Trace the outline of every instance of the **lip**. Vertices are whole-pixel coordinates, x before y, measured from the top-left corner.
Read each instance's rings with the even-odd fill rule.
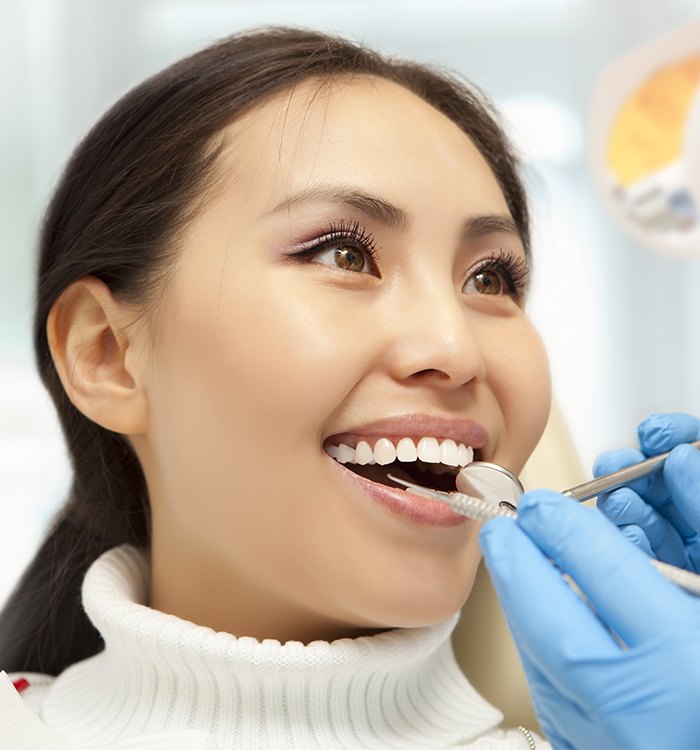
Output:
[[[392,513],[420,526],[459,526],[467,523],[470,519],[453,511],[446,505],[438,500],[433,500],[408,492],[371,481],[351,471],[328,456],[328,458],[341,474],[343,479],[350,482],[366,496]]]
[[[350,483],[372,501],[377,503],[390,512],[417,525],[426,526],[451,527],[466,524],[470,519],[454,512],[445,504],[438,501],[416,495],[398,488],[393,488],[374,482],[359,475],[344,467],[329,456],[326,456],[340,474],[342,479]]]
[[[450,439],[481,451],[488,442],[489,437],[485,427],[470,419],[450,418],[420,413],[414,413],[380,419],[364,425],[348,429],[328,436],[322,442],[343,443],[355,447],[358,441],[363,438],[384,437],[395,440],[399,440],[404,437],[415,438],[430,436],[440,439]]]

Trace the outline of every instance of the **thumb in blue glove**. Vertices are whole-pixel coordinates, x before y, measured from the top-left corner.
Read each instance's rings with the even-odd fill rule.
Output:
[[[519,503],[517,520],[498,518],[486,524],[480,537],[486,563],[525,668],[535,707],[545,732],[555,748],[697,748],[700,741],[700,601],[673,586],[654,570],[646,556],[623,538],[611,523],[596,511],[554,493],[541,491],[525,494]],[[592,606],[574,592],[555,565],[574,580]]]

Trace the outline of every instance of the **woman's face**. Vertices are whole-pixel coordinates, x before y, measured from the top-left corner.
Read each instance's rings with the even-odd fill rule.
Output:
[[[453,515],[436,503],[385,487],[385,472],[403,470],[430,485],[433,473],[418,474],[414,460],[381,466],[404,437],[400,457],[411,458],[413,443],[428,465],[436,459],[435,444],[450,440],[475,448],[478,457],[519,471],[541,434],[551,399],[543,345],[521,306],[526,257],[497,181],[470,139],[451,121],[403,87],[380,79],[353,78],[321,88],[312,80],[252,111],[227,128],[219,182],[209,203],[184,233],[181,256],[150,331],[155,344],[143,370],[149,405],[148,431],[131,437],[146,473],[153,510],[151,605],[214,629],[278,640],[330,639],[392,627],[429,625],[454,613],[468,596],[478,560],[477,523]],[[363,461],[374,455],[375,467],[341,464],[330,455],[343,443],[341,458]]]

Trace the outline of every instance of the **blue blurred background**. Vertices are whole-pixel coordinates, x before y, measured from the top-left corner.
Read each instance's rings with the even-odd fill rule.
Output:
[[[30,338],[36,234],[41,214],[64,161],[87,128],[112,101],[145,76],[218,37],[261,24],[293,24],[335,31],[382,49],[457,70],[485,89],[498,103],[525,158],[533,208],[535,275],[529,309],[550,351],[556,397],[585,467],[600,450],[632,443],[635,423],[650,411],[687,410],[700,414],[700,314],[695,296],[700,292],[700,259],[681,260],[657,255],[628,238],[607,214],[597,193],[586,162],[586,127],[590,97],[598,74],[615,58],[656,37],[700,19],[700,2],[687,0],[428,0],[420,2],[377,0],[238,1],[233,0],[0,0],[0,218],[0,603],[28,559],[69,484],[69,466],[52,408],[34,373]]]

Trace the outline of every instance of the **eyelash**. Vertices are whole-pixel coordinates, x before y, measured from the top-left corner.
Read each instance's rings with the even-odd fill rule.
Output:
[[[309,259],[328,249],[338,245],[349,245],[361,251],[367,256],[368,260],[374,271],[378,274],[376,262],[376,242],[373,236],[356,221],[352,222],[339,221],[341,222],[330,224],[326,234],[309,244],[292,257],[302,259]]]
[[[336,245],[349,245],[363,252],[374,270],[378,274],[376,259],[376,242],[373,236],[356,221],[352,222],[341,221],[330,224],[326,234],[309,244],[292,256],[301,259],[310,259],[322,252]],[[529,271],[528,264],[523,258],[512,251],[506,251],[499,247],[498,251],[483,259],[472,269],[464,283],[486,270],[496,271],[504,281],[508,296],[519,300],[525,296]]]
[[[491,270],[497,272],[505,283],[508,295],[518,300],[524,298],[526,292],[529,272],[529,267],[526,260],[512,251],[506,251],[499,247],[498,251],[481,260],[476,268],[472,269],[467,280],[474,278],[477,274],[486,270]]]

